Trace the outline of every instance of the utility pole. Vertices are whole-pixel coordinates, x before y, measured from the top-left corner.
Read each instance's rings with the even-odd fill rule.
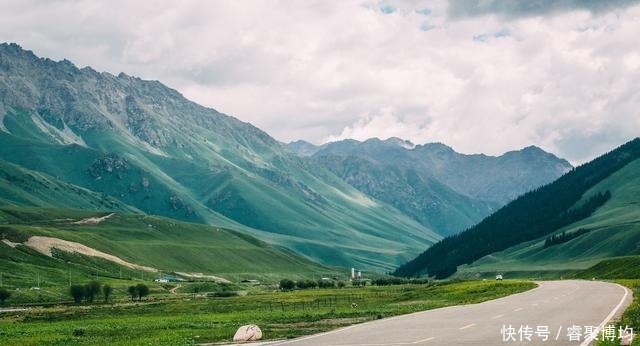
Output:
[[[38,271],[37,274],[37,287],[40,288],[40,276]]]
[[[68,274],[69,287],[71,287],[71,270],[69,267]]]
[[[119,274],[121,280],[122,278],[122,267],[120,267],[120,269]]]

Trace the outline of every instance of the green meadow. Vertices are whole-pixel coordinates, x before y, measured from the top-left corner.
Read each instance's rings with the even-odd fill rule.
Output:
[[[0,314],[0,344],[5,345],[192,345],[200,343],[230,341],[238,327],[245,324],[254,323],[262,328],[265,339],[276,339],[289,338],[333,329],[348,325],[392,316],[454,305],[476,303],[531,289],[536,286],[532,282],[507,280],[502,282],[488,281],[476,281],[389,286],[348,287],[340,289],[313,289],[287,292],[265,289],[249,289],[246,295],[223,298],[207,298],[206,294],[183,293],[179,291],[173,295],[151,294],[148,299],[138,302],[132,302],[120,292],[116,292],[114,303],[83,305],[76,306],[68,304]]]

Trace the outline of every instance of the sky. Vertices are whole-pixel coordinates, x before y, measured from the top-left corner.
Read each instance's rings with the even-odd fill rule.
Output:
[[[442,142],[461,152],[494,154],[535,144],[579,165],[633,138],[640,134],[640,1],[557,0],[347,1],[79,1],[4,0],[0,5],[0,42],[15,42],[39,55],[57,60],[67,58],[80,67],[88,66],[116,74],[120,72],[162,82],[194,101],[253,124],[282,142],[303,139],[317,144],[347,138],[357,139],[399,137],[417,143]]]

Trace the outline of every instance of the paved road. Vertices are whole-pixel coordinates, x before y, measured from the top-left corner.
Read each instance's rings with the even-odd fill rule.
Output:
[[[268,345],[342,346],[442,345],[589,345],[582,337],[579,341],[570,341],[567,328],[573,326],[600,326],[622,313],[632,298],[629,290],[619,285],[601,282],[568,280],[540,282],[538,288],[522,293],[478,304],[449,307],[390,318],[361,324],[325,333],[284,341],[270,343]],[[520,342],[519,328],[527,325],[531,326],[534,332],[530,341],[526,340]],[[546,343],[536,333],[538,326],[547,326],[550,334]],[[515,330],[515,340],[503,341],[510,333],[501,333],[502,328],[511,325]]]

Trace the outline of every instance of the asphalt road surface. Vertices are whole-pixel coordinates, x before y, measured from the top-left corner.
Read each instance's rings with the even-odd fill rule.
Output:
[[[330,346],[381,346],[404,345],[567,345],[589,345],[591,340],[585,340],[585,327],[597,327],[607,324],[611,319],[620,315],[632,300],[632,294],[628,289],[616,284],[593,281],[568,280],[539,282],[539,287],[526,292],[478,304],[448,307],[364,323],[320,334],[283,341],[268,343],[269,346],[281,345]],[[581,327],[579,341],[575,341],[577,333],[573,331],[573,341],[569,334],[574,325]],[[548,330],[547,340],[543,341],[545,325]]]

